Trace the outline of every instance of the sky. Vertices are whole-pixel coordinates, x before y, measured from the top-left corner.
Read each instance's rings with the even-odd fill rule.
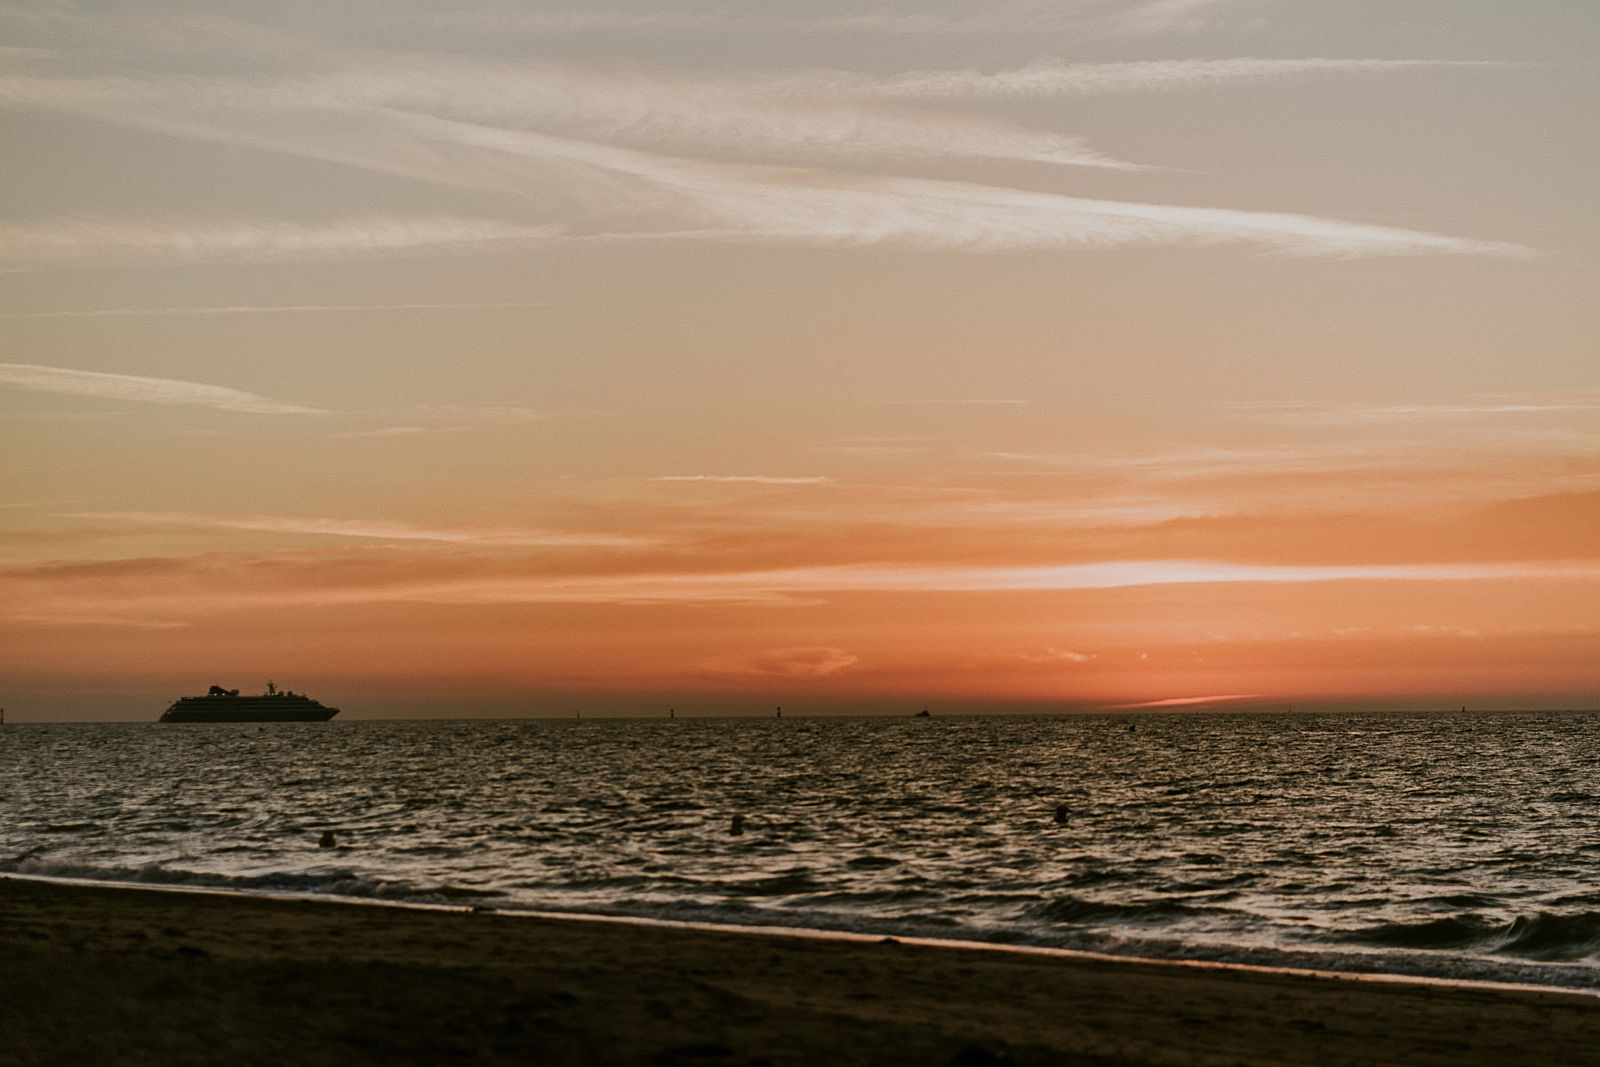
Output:
[[[807,713],[1596,706],[1600,701],[1600,98],[1600,5],[1575,0],[1062,0],[1052,3],[298,3],[0,3],[0,701],[10,720],[153,719],[177,695],[277,682],[363,717]]]

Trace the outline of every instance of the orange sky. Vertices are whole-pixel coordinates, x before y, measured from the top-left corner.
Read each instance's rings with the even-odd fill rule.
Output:
[[[308,15],[221,4],[208,14],[131,4],[110,15],[0,9],[7,42],[0,108],[11,163],[0,185],[0,700],[10,719],[153,718],[178,694],[279,681],[353,716],[701,713],[1333,707],[1596,706],[1600,691],[1600,307],[1593,299],[1600,230],[1594,12],[1464,4],[1446,24],[1421,0],[1298,11],[1248,0],[1088,1],[1055,9],[1003,4],[980,15],[934,4],[839,15],[821,4],[739,19],[693,5],[654,14],[481,4]]]

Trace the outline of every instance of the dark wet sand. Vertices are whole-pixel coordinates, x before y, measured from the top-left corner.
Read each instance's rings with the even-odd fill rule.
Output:
[[[49,884],[0,878],[0,1064],[955,1064],[1592,1064],[1600,1045],[1600,998],[1562,993],[1445,988],[875,943],[834,942],[760,935]]]

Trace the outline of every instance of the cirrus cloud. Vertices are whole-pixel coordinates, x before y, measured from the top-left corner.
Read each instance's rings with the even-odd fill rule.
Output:
[[[744,658],[719,658],[702,661],[701,667],[713,674],[736,676],[768,676],[787,679],[820,679],[833,675],[860,662],[858,657],[840,648],[828,646],[808,646],[766,649]]]
[[[227,411],[261,414],[328,415],[329,410],[277,401],[252,393],[227,387],[181,380],[69,369],[28,364],[4,363],[0,365],[0,384],[23,390],[158,405],[199,405]]]
[[[440,250],[481,249],[494,245],[543,239],[559,232],[555,226],[527,226],[489,220],[440,217],[354,219],[310,224],[276,220],[243,220],[191,221],[77,217],[0,224],[0,260],[57,263],[86,260],[162,257],[184,260],[227,260],[286,259],[424,249]]]

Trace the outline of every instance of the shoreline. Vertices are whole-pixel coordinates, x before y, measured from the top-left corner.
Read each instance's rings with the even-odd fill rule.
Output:
[[[397,716],[342,714],[327,720],[290,720],[282,722],[230,721],[165,723],[142,712],[138,718],[23,718],[0,722],[0,730],[7,726],[173,725],[202,726],[297,725],[305,722],[402,724],[407,723],[698,722],[874,720],[897,721],[921,718],[916,713],[900,711],[858,712],[794,711],[777,718],[763,711],[698,713],[689,709],[672,717],[651,712],[595,712],[581,718],[562,713],[516,714],[480,716],[419,714]],[[1310,706],[1298,711],[1286,706],[1130,707],[1103,707],[1033,710],[949,710],[930,714],[929,719],[957,721],[1021,719],[1084,719],[1244,717],[1450,716],[1600,715],[1600,707],[1377,707],[1357,706]]]
[[[1170,1063],[1569,1063],[1600,1041],[1600,1002],[1592,991],[1132,958],[1032,947],[555,913],[508,913],[469,906],[335,900],[310,893],[292,897],[195,887],[157,887],[6,875],[0,886],[0,1063],[211,1062],[224,1045],[232,1062],[395,1062],[710,1063],[1052,1063],[1068,1057],[1099,1064]]]
[[[591,912],[512,905],[460,903],[288,889],[256,889],[178,882],[144,882],[0,870],[0,882],[12,880],[98,889],[210,895],[223,897],[467,914],[488,913],[509,918],[592,923],[870,944],[889,939],[903,944],[956,951],[983,951],[1055,958],[1256,973],[1344,981],[1433,985],[1441,987],[1511,991],[1555,991],[1600,999],[1600,984],[1579,985],[1382,970],[1314,966],[1309,963],[1268,963],[1189,956],[1164,956],[1109,952],[1083,948],[906,933],[891,929],[863,930],[797,926],[784,923],[756,923],[659,917],[618,912]],[[1268,950],[1287,956],[1288,950]]]

